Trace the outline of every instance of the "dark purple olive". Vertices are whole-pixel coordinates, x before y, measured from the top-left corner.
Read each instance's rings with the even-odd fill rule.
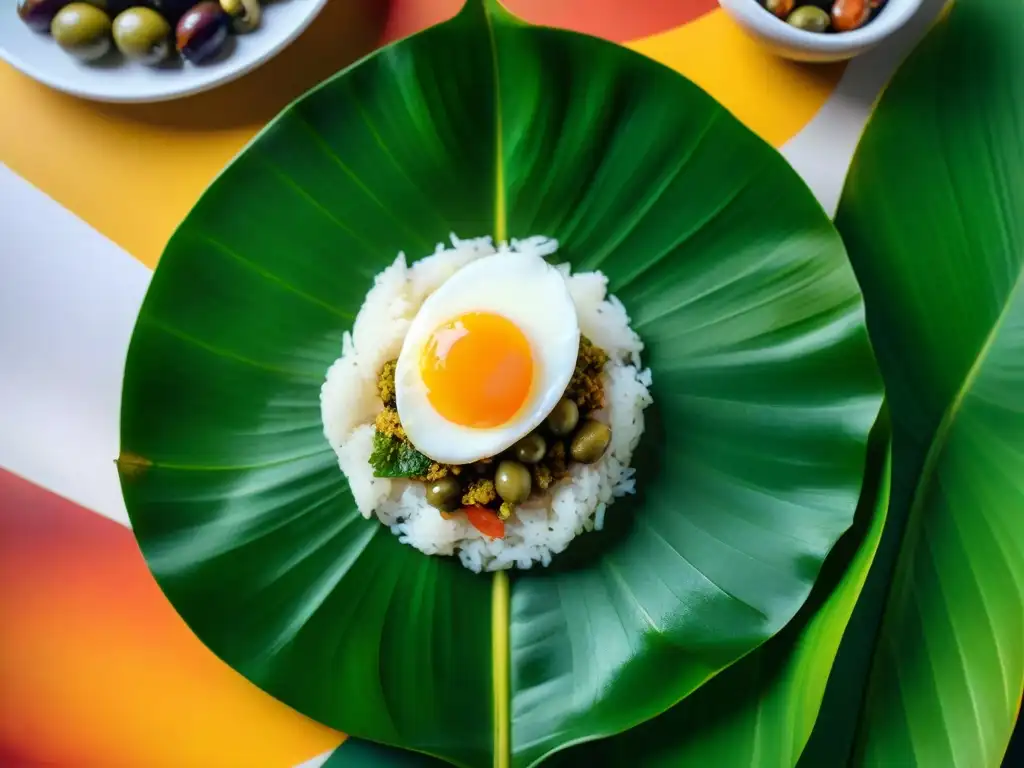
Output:
[[[72,0],[18,0],[17,11],[20,18],[36,32],[48,32],[54,16],[65,6],[69,4]]]
[[[220,51],[227,40],[230,23],[230,18],[223,11],[218,2],[211,1],[198,3],[185,13],[178,22],[176,30],[176,43],[178,51],[189,61],[198,64],[210,59]]]

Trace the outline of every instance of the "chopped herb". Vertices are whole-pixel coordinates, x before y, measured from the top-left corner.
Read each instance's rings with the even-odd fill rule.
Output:
[[[432,461],[407,443],[378,431],[374,434],[373,447],[369,461],[376,477],[413,477],[424,475],[432,466]]]

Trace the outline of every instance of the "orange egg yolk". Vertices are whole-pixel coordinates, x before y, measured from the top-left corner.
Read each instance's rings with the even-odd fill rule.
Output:
[[[526,402],[532,385],[534,364],[528,339],[515,324],[503,316],[484,312],[473,312],[459,316],[436,329],[429,338],[421,358],[421,373],[430,402],[437,413],[452,423],[472,428],[493,428],[507,423]]]

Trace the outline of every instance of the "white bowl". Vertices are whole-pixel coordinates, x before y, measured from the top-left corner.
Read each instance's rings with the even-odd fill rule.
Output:
[[[262,23],[258,29],[246,35],[233,35],[225,53],[203,66],[184,63],[172,66],[152,67],[124,60],[113,54],[97,64],[81,63],[60,49],[50,36],[33,31],[17,16],[14,0],[0,0],[0,57],[30,77],[53,88],[88,99],[109,102],[151,102],[171,100],[204,91],[238,78],[270,59],[300,35],[326,5],[327,0],[278,0],[264,5]]]
[[[749,34],[780,56],[800,61],[821,62],[845,60],[871,49],[904,26],[920,8],[923,0],[889,0],[873,19],[858,30],[840,33],[816,33],[798,29],[768,12],[758,0],[718,0],[722,9]]]

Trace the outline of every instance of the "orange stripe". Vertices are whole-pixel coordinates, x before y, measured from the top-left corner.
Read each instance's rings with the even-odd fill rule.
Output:
[[[187,766],[244,766],[248,768],[277,768],[294,765],[335,747],[343,736],[304,717],[254,687],[208,651],[185,626],[154,583],[128,530],[9,474],[0,473],[0,651],[0,765],[46,765],[50,768],[176,768]]]

